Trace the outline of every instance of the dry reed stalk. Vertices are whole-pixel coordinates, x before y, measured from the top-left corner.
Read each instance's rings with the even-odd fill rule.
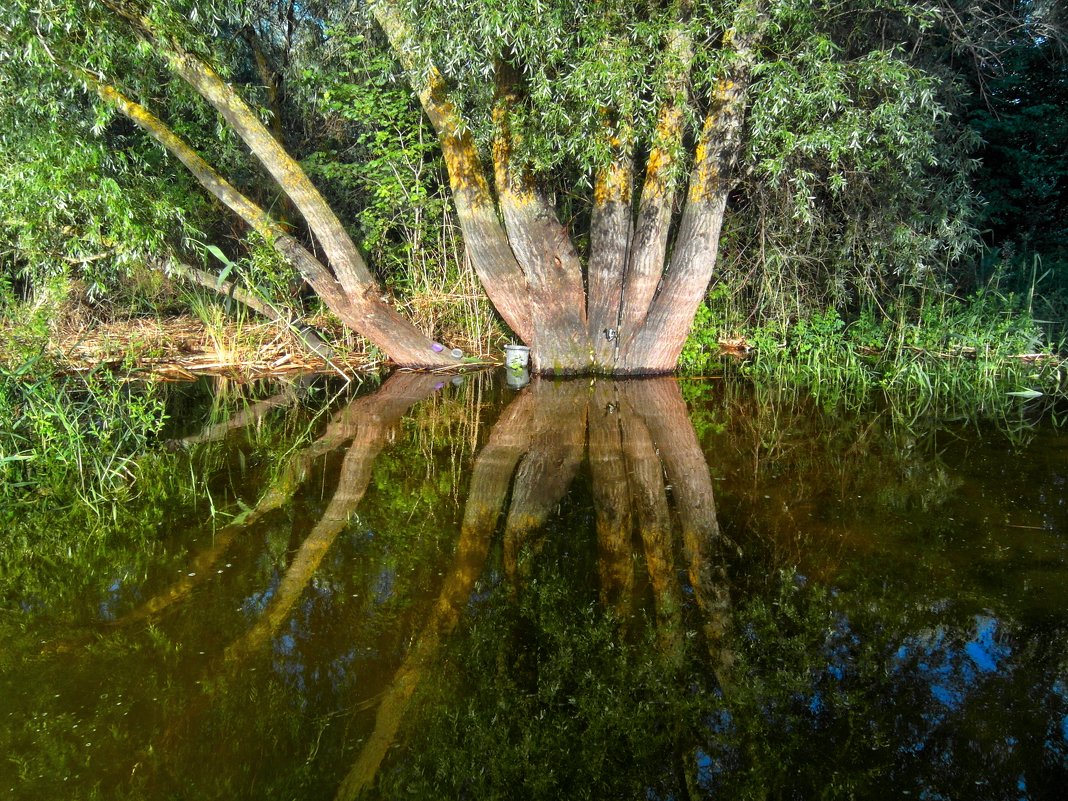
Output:
[[[201,375],[227,375],[242,381],[288,375],[296,372],[340,372],[350,374],[372,371],[382,366],[359,341],[348,353],[327,360],[309,352],[294,333],[275,324],[236,324],[226,321],[209,327],[194,317],[138,318],[69,327],[49,345],[57,354],[61,372],[78,373],[101,368],[116,369],[125,368],[135,377],[153,376],[165,381],[189,381]]]

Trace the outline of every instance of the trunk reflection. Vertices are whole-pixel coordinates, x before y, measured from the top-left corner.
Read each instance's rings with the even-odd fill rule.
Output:
[[[481,572],[500,516],[512,491],[503,530],[503,564],[514,594],[521,590],[525,574],[524,560],[536,559],[547,530],[543,528],[574,482],[584,455],[588,423],[590,471],[595,505],[602,602],[622,613],[634,604],[634,541],[639,539],[654,599],[660,648],[669,665],[680,662],[684,636],[682,621],[683,591],[676,566],[672,511],[665,475],[677,474],[678,490],[672,492],[691,583],[705,615],[710,648],[717,646],[728,607],[723,568],[709,561],[718,551],[718,531],[710,476],[674,379],[661,378],[636,382],[552,382],[538,380],[521,392],[500,417],[475,462],[456,559],[422,633],[418,635],[378,707],[374,729],[338,791],[337,801],[351,801],[373,785],[378,769],[395,739],[419,682],[435,664],[443,641],[453,630]],[[698,505],[693,511],[677,508],[689,499]],[[666,452],[676,448],[681,451],[667,458]]]

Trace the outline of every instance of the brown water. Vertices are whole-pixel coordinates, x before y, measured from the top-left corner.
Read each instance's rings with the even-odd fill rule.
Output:
[[[214,408],[175,400],[177,447],[143,483],[142,494],[101,522],[67,513],[40,517],[72,542],[69,552],[35,559],[0,582],[0,796],[16,799],[685,798],[1060,798],[1068,778],[1068,436],[1047,421],[969,422],[828,410],[726,381],[536,382],[516,392],[491,376],[469,377],[461,386],[409,373],[351,395],[272,388],[257,401],[215,399]]]

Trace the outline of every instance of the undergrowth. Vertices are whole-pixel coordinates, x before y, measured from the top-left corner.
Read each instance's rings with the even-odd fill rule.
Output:
[[[826,403],[860,403],[877,393],[906,410],[936,407],[948,413],[965,406],[970,413],[1001,410],[1018,399],[1064,395],[1068,388],[1060,343],[1051,343],[1041,323],[1032,315],[1029,297],[986,288],[966,299],[943,295],[926,297],[917,305],[903,302],[885,309],[871,305],[848,321],[833,308],[790,319],[777,319],[740,331],[751,356],[741,370],[756,382],[791,385],[807,389]],[[720,337],[726,322],[714,294],[699,311],[679,367],[686,373],[706,373],[720,368]]]
[[[135,461],[164,423],[164,404],[155,384],[125,380],[134,364],[121,365],[118,369],[102,368],[75,374],[63,374],[49,346],[48,312],[22,304],[5,304],[1,320],[5,334],[0,349],[0,427],[0,520],[7,516],[28,493],[49,494],[68,487],[83,501],[99,509],[111,503],[133,482]]]

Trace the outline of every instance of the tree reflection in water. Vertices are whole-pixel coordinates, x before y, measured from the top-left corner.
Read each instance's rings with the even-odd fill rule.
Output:
[[[859,484],[885,481],[895,457],[918,483],[949,470],[913,448],[895,455],[879,439],[877,420],[845,432],[811,410],[783,411],[771,423],[745,407],[748,396],[724,402],[725,425],[704,419],[700,441],[675,380],[535,382],[510,398],[472,455],[457,457],[447,440],[407,426],[443,382],[438,377],[401,373],[339,410],[309,446],[288,450],[253,504],[186,561],[177,579],[149,591],[139,583],[112,593],[100,628],[0,665],[27,696],[22,709],[47,712],[5,743],[20,774],[42,774],[15,798],[56,797],[46,771],[92,776],[66,797],[165,797],[300,798],[879,798],[906,793],[929,798],[1044,798],[1068,782],[1068,632],[1062,612],[1016,619],[972,584],[945,584],[945,545],[912,540],[913,552],[852,565],[838,548],[817,581],[802,573],[801,515],[834,494],[855,499]],[[100,696],[90,712],[61,709],[50,680]],[[102,671],[113,693],[146,718],[136,725],[99,690]],[[706,452],[718,474],[745,474],[720,493],[721,521]],[[84,758],[68,742],[90,726],[99,731]],[[819,548],[829,528],[817,515],[804,535]],[[248,565],[227,584],[214,578],[230,560]],[[912,496],[902,493],[886,505],[900,515]],[[233,427],[222,423],[196,437],[211,440]],[[465,413],[493,414],[460,395]],[[945,496],[961,484],[946,477]]]
[[[450,616],[433,618],[387,694],[371,738],[337,796],[343,801],[361,796],[440,798],[734,798],[883,797],[888,786],[929,798],[955,797],[961,785],[975,798],[1044,797],[1065,780],[1065,713],[1064,648],[1017,634],[1044,655],[1021,664],[1011,679],[1013,634],[991,617],[948,616],[936,605],[917,612],[915,597],[896,597],[877,573],[860,582],[856,597],[841,597],[830,587],[812,585],[785,563],[756,585],[763,593],[752,597],[728,582],[741,551],[719,531],[711,476],[675,381],[661,379],[635,382],[538,383],[516,399],[494,429],[493,439],[512,435],[510,457],[491,466],[476,461],[471,497],[494,498],[482,520],[480,558],[489,553],[496,510],[505,508],[499,578],[489,565],[482,590],[461,616],[456,604],[476,591],[476,573],[465,562],[463,592],[449,598]],[[586,487],[574,487],[585,447],[589,466]],[[1010,713],[994,711],[1010,697],[1020,703]],[[1019,681],[1033,697],[1020,698]]]
[[[560,539],[582,535],[546,524],[563,502],[585,456],[587,425],[589,419],[590,461],[599,554],[601,596],[615,613],[636,610],[633,545],[637,535],[654,604],[657,651],[655,669],[668,677],[680,671],[685,656],[684,591],[691,593],[704,617],[708,646],[722,666],[722,636],[729,607],[722,567],[710,561],[720,546],[711,479],[675,382],[669,378],[634,382],[536,382],[512,402],[495,425],[488,442],[475,461],[455,564],[428,620],[383,699],[371,735],[337,795],[344,801],[356,798],[372,784],[389,747],[393,743],[417,684],[438,665],[443,638],[453,631],[481,573],[503,509],[502,558],[506,580],[505,597],[495,599],[505,610],[520,610],[535,581],[543,549],[558,550]],[[676,501],[688,574],[679,573],[668,490]],[[514,623],[501,636],[501,642],[518,642]],[[588,671],[591,667],[576,663],[569,669]],[[577,610],[560,609],[568,617]]]

